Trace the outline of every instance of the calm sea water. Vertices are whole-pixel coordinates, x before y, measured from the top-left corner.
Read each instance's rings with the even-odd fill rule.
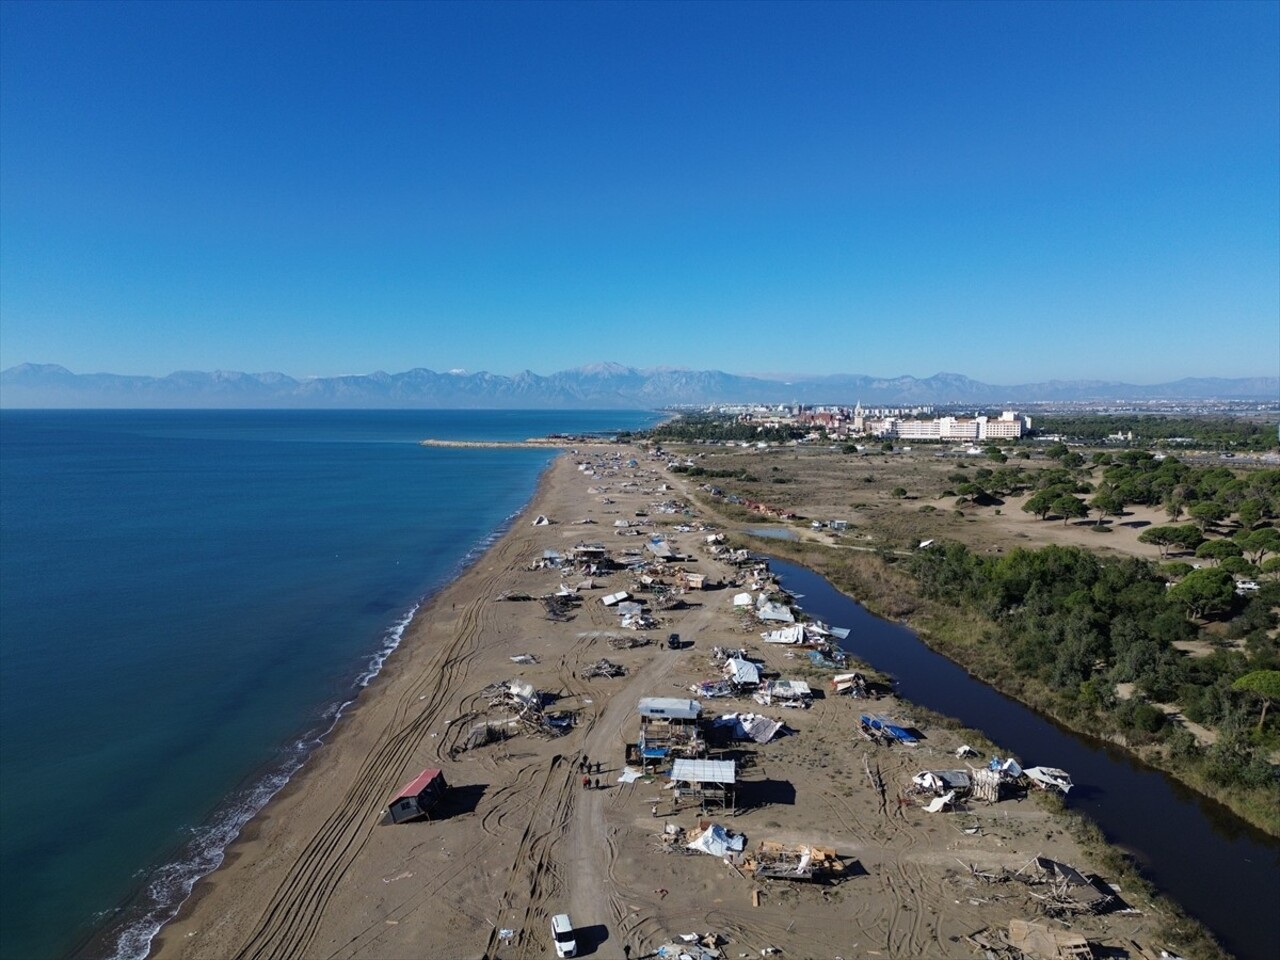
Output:
[[[421,600],[455,576],[527,502],[552,455],[547,451],[422,448],[419,438],[517,439],[554,432],[612,431],[654,423],[654,414],[608,412],[0,411],[0,785],[0,956],[34,958],[65,956],[97,928],[113,931],[104,952],[138,957],[197,877],[211,870],[242,825],[290,775],[399,639],[400,631]]]

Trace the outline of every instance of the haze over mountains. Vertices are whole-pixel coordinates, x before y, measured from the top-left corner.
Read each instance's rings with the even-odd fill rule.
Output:
[[[404,372],[298,379],[277,372],[263,373],[183,371],[160,377],[100,373],[79,375],[55,364],[21,364],[0,372],[0,406],[11,408],[385,408],[637,409],[736,402],[889,405],[943,404],[1008,405],[1040,401],[1224,399],[1274,401],[1280,394],[1280,378],[1192,378],[1152,385],[1082,380],[1002,385],[987,384],[953,372],[920,379],[912,376],[886,378],[855,374],[773,379],[714,371],[659,368],[642,370],[614,363],[601,363],[542,376],[526,370],[513,376],[416,368]]]

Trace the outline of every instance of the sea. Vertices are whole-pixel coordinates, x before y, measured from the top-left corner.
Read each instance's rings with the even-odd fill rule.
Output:
[[[554,433],[611,433],[653,425],[660,414],[640,411],[8,411],[0,411],[0,913],[0,957],[51,958],[84,955],[139,959],[200,877],[215,869],[244,824],[294,775],[394,649],[414,612],[499,537],[529,500],[555,452],[546,449],[422,447],[419,439],[517,440]]]

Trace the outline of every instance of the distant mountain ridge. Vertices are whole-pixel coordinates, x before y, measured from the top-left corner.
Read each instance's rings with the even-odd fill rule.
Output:
[[[627,409],[722,403],[782,403],[891,405],[956,404],[1006,405],[1037,402],[1229,399],[1273,401],[1280,397],[1280,378],[1187,378],[1169,383],[1142,385],[1108,381],[1052,381],[1015,385],[990,385],[959,374],[941,373],[925,378],[902,376],[889,378],[846,374],[781,379],[671,368],[638,369],[615,363],[600,363],[542,376],[527,370],[513,376],[415,368],[404,372],[298,379],[279,372],[181,371],[162,377],[109,374],[76,374],[56,364],[21,364],[0,372],[0,406],[12,408],[394,408]]]

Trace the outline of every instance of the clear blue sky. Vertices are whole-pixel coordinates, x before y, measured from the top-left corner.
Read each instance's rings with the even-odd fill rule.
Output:
[[[603,360],[740,372],[964,373],[994,383],[1101,377],[1149,384],[1188,375],[1273,376],[1280,372],[1280,7],[1277,3],[741,4],[6,3],[0,9],[0,365],[55,361],[75,370],[163,375],[177,369],[279,370],[297,376],[428,368],[544,373]]]

